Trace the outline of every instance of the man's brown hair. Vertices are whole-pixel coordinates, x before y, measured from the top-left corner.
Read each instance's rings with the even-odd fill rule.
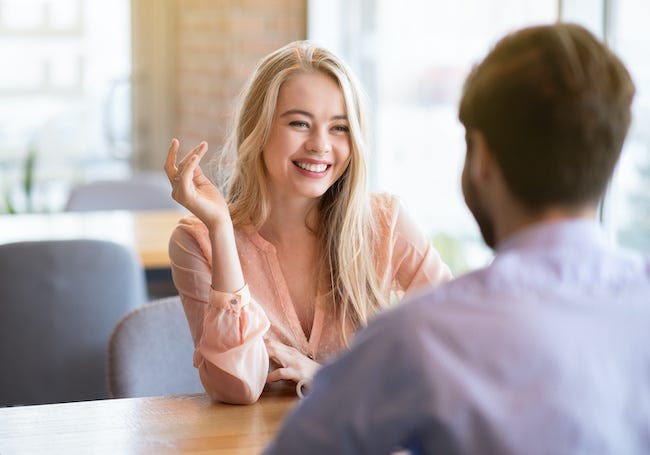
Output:
[[[468,131],[475,129],[483,133],[511,191],[528,209],[536,210],[551,206],[577,206],[595,202],[603,195],[619,156],[631,120],[631,105],[635,89],[629,73],[617,56],[587,30],[575,24],[560,24],[525,28],[503,38],[466,79],[458,117]]]

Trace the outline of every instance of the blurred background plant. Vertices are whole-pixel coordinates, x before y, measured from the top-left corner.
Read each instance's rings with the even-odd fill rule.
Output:
[[[23,163],[23,173],[22,180],[19,185],[9,185],[5,190],[4,201],[5,199],[5,210],[7,214],[28,213],[34,212],[35,207],[34,202],[35,170],[37,155],[37,148],[33,145],[29,147]]]
[[[492,259],[492,252],[484,246],[481,240],[473,237],[463,236],[455,236],[451,234],[443,233],[438,233],[432,236],[432,242],[442,259],[449,267],[452,273],[455,277],[459,276],[473,269],[486,265]]]

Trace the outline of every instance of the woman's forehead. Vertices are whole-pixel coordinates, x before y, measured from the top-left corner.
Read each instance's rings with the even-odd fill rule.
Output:
[[[318,71],[312,71],[310,72],[302,72],[291,75],[288,79],[284,81],[280,88],[276,105],[276,110],[280,115],[286,110],[304,110],[314,114],[322,112],[326,112],[333,116],[346,114],[346,108],[343,94],[336,80],[330,76]]]

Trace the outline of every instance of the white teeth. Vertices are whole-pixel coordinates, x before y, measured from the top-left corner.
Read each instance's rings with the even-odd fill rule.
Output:
[[[301,168],[308,171],[313,172],[319,172],[317,173],[324,172],[327,168],[327,164],[323,164],[323,163],[318,164],[299,162],[295,162],[296,165]]]

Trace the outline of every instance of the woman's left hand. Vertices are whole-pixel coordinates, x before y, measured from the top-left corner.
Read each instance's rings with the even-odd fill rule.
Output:
[[[282,380],[290,380],[297,383],[302,380],[310,380],[320,367],[320,364],[309,358],[304,354],[292,347],[284,344],[276,340],[269,339],[265,339],[267,349],[270,359],[276,362],[280,367],[270,372],[267,377],[267,383]]]

